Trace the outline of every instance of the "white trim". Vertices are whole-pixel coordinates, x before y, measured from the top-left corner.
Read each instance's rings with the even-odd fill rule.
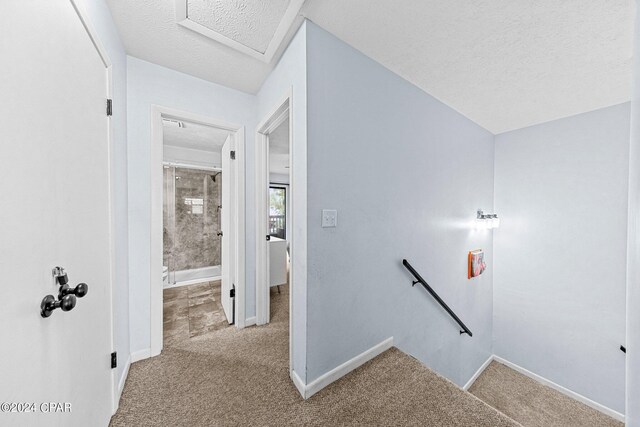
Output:
[[[187,0],[175,0],[175,16],[177,24],[194,31],[252,57],[269,64],[280,49],[286,36],[294,23],[305,0],[292,0],[282,17],[279,24],[270,41],[264,53],[258,51],[192,20],[188,16]]]
[[[304,399],[308,399],[315,394],[330,384],[336,381],[379,355],[393,346],[393,337],[390,337],[362,353],[324,374],[309,384],[304,386],[304,393],[301,393]],[[296,373],[292,371],[292,378],[296,387],[300,390],[299,385],[295,382],[297,381],[293,375]]]
[[[291,102],[292,98],[292,92],[290,89],[285,95],[265,116],[257,127],[256,134],[256,191],[255,198],[257,215],[256,216],[256,316],[258,325],[269,323],[269,276],[268,245],[264,237],[268,234],[267,221],[269,207],[268,203],[269,197],[268,192],[270,181],[269,177],[268,150],[268,134],[277,128],[288,116],[290,120],[289,139],[290,167],[291,171],[291,149],[293,137],[291,130],[292,116]],[[291,185],[293,180],[290,173],[289,180]],[[287,236],[287,240],[291,241],[293,236]],[[293,295],[290,288],[289,293]]]
[[[289,121],[289,206],[289,217],[287,226],[290,231],[286,238],[289,244],[289,371],[293,372],[294,325],[293,320],[294,309],[293,304],[294,289],[298,286],[294,279],[294,258],[296,254],[296,240],[293,216],[295,205],[293,197],[296,182],[293,172],[293,154],[294,144],[293,121],[293,90],[291,86],[281,99],[264,117],[256,128],[256,161],[255,165],[256,185],[255,197],[256,213],[256,324],[261,325],[269,322],[270,300],[268,245],[265,237],[268,233],[267,225],[268,217],[268,189],[270,180],[269,171],[268,134],[276,128],[288,117]]]
[[[83,7],[81,7],[78,0],[70,0],[70,2],[76,12],[90,39],[97,51],[102,60],[105,67],[111,69],[112,63],[108,55],[106,50],[98,38],[97,33],[94,29],[89,20],[88,16]],[[109,88],[109,97],[111,94],[111,88]],[[109,74],[111,74],[111,70],[109,70]]]
[[[115,231],[115,220],[116,212],[115,207],[114,162],[115,133],[113,127],[113,116],[107,116],[105,110],[105,116],[107,120],[107,160],[109,225],[109,276],[108,281],[110,289],[107,303],[109,310],[109,321],[110,325],[109,336],[109,345],[112,350],[116,348],[115,339],[114,284],[116,275],[115,266],[116,254]],[[105,68],[106,74],[106,90],[105,109],[106,107],[106,99],[113,99],[113,68],[112,63],[106,50],[100,41],[98,35],[90,21],[87,13],[78,0],[70,0],[70,3],[98,54]],[[111,401],[111,406],[113,414],[117,409],[119,396],[117,387],[116,370],[112,370],[110,375]]]
[[[240,329],[245,327],[245,301],[246,297],[245,282],[246,273],[245,256],[245,215],[245,131],[244,126],[230,123],[217,119],[190,112],[152,104],[150,113],[151,117],[151,138],[150,157],[151,172],[150,277],[150,357],[160,354],[163,344],[162,297],[163,284],[162,275],[162,249],[163,191],[162,179],[163,163],[163,130],[162,119],[166,118],[185,121],[226,130],[234,134],[236,157],[235,179],[236,191],[236,227],[235,278],[236,293],[235,304],[235,326]]]
[[[305,393],[306,387],[303,381],[302,380],[295,371],[290,371],[290,377],[299,393],[304,400],[305,398]]]
[[[236,185],[236,207],[235,211],[237,219],[236,223],[235,266],[235,278],[236,296],[235,300],[236,314],[235,324],[238,329],[243,329],[246,325],[246,315],[245,311],[246,303],[246,262],[245,258],[246,250],[246,189],[245,154],[246,144],[244,127],[239,127],[236,133],[235,149],[236,153],[236,166],[235,171],[236,175],[235,179]]]
[[[494,359],[494,355],[491,355],[472,376],[462,388],[463,390],[468,391],[469,389],[477,379],[484,371],[490,364]]]
[[[118,383],[117,391],[116,392],[115,407],[113,413],[115,414],[119,406],[119,404],[129,371],[131,363],[131,356],[130,354],[125,363],[125,366]]]
[[[621,422],[625,422],[625,417],[623,414],[594,401],[582,395],[553,382],[516,364],[508,361],[498,356],[494,355],[492,359],[534,380],[559,392],[592,408]]]
[[[246,319],[245,323],[245,327],[256,325],[256,317],[254,316]]]
[[[152,349],[149,348],[141,350],[131,353],[130,358],[130,363],[134,363],[151,357],[151,350]]]

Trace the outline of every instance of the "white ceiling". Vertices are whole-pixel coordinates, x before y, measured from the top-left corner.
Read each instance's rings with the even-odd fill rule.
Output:
[[[265,52],[291,0],[247,1],[222,1],[200,0],[187,0],[188,15],[190,19],[206,27],[261,53]]]
[[[633,8],[632,0],[308,0],[302,8],[302,14],[380,63],[492,132],[498,133],[627,101],[630,97]],[[133,56],[250,93],[256,93],[277,59],[267,64],[176,24],[174,0],[107,0],[128,53]],[[225,0],[235,4],[259,6],[269,4],[268,0]],[[298,18],[284,41],[285,46],[300,22]],[[251,37],[250,31],[234,37]],[[233,27],[241,32],[242,22]]]
[[[357,0],[321,0],[307,2],[305,12],[316,23],[495,134],[623,102],[630,99],[633,16],[633,0],[405,0],[383,1]]]
[[[175,0],[107,0],[110,9],[128,54],[147,61],[248,93],[256,93],[273,66],[219,42],[213,40],[197,32],[177,24]],[[301,17],[295,20],[279,51],[283,50],[302,21]],[[233,3],[268,2],[268,0],[224,0]],[[238,25],[236,30],[241,31]]]
[[[287,118],[272,132],[269,135],[269,163],[270,173],[283,174],[288,175],[290,170],[289,167],[289,119]]]
[[[230,132],[209,126],[185,122],[181,122],[185,125],[182,128],[178,127],[163,125],[163,145],[192,149],[210,152],[220,153],[223,144]]]

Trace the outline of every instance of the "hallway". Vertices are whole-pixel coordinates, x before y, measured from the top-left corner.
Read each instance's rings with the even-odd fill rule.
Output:
[[[433,0],[159,0],[155,2],[115,0],[1,1],[0,54],[6,64],[0,84],[4,167],[0,216],[0,265],[5,283],[20,285],[1,310],[0,427],[211,426],[401,426],[640,427],[640,274],[640,0],[440,2]]]
[[[164,350],[160,356],[135,363],[131,367],[118,412],[112,419],[111,426],[149,425],[164,426],[249,425],[389,425],[512,426],[519,425],[433,372],[416,360],[394,348],[381,355],[306,401],[302,400],[288,376],[288,288],[282,287],[282,293],[272,288],[272,321],[268,326],[247,328],[239,331],[234,328],[226,328],[179,342]]]

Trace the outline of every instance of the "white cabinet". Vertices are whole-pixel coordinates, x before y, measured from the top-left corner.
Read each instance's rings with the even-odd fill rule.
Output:
[[[269,243],[270,287],[287,284],[287,241],[276,237],[271,236]]]

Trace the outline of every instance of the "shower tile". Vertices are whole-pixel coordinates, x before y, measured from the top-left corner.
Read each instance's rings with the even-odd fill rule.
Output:
[[[178,271],[204,267],[219,266],[221,257],[221,239],[217,234],[220,230],[221,182],[223,178],[222,173],[214,173],[199,170],[179,168],[167,168],[164,175],[165,183],[163,212],[164,224],[164,265],[170,266],[172,271]]]

